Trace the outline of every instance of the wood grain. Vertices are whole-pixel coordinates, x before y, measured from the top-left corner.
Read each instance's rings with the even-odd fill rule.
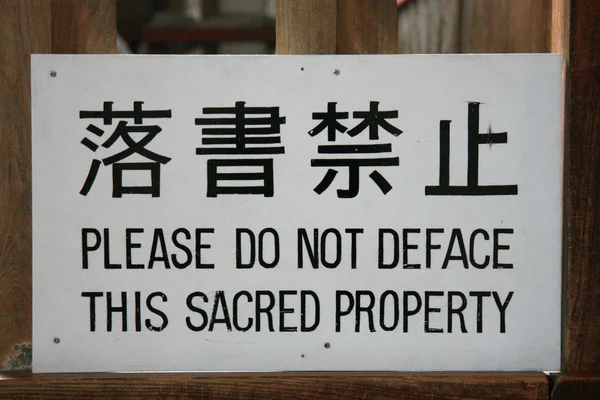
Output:
[[[278,0],[276,4],[276,54],[335,54],[337,43],[337,0]]]
[[[378,0],[374,1],[354,0],[338,0],[337,5],[337,54],[398,54],[398,29],[397,6],[395,0]]]
[[[548,400],[548,380],[541,374],[526,375],[438,375],[334,376],[276,377],[272,376],[220,377],[168,376],[116,378],[91,378],[55,377],[11,379],[0,384],[0,398],[21,399],[47,399],[51,398],[70,399],[145,399],[150,398],[173,399],[271,399],[341,400],[354,399],[402,399],[471,400],[477,399],[514,400]]]
[[[116,53],[116,0],[52,0],[51,6],[52,18],[52,53],[57,54],[105,54]]]
[[[547,0],[463,0],[462,5],[461,47],[460,52],[465,53],[517,53],[548,52],[550,48],[550,22],[551,2]]]
[[[115,53],[116,47],[115,0],[1,0],[0,12],[0,189],[0,369],[27,369],[31,367],[31,173],[30,78],[30,53]]]
[[[27,369],[27,357],[23,357],[23,352],[31,351],[31,162],[30,87],[30,53],[50,53],[50,2],[41,0],[12,0],[0,2],[0,9],[0,368]]]
[[[569,79],[566,128],[567,134],[566,154],[568,179],[565,217],[567,221],[567,246],[566,333],[564,339],[563,370],[567,375],[600,374],[600,134],[600,2],[596,0],[572,0],[570,8],[570,34],[568,70]]]
[[[572,377],[565,376],[561,377],[558,377],[551,394],[551,400],[596,400],[600,399],[600,377]]]
[[[568,52],[570,24],[570,0],[552,0],[551,9],[551,29],[550,34],[551,46],[551,51],[555,53],[563,53],[565,56],[564,60],[568,60]]]

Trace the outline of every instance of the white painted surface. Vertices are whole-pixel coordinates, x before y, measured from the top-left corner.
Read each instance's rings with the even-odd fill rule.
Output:
[[[33,361],[34,372],[151,371],[283,371],[330,370],[456,371],[557,370],[560,366],[561,219],[562,158],[559,55],[410,56],[186,56],[35,56],[32,61],[33,153]],[[201,144],[203,127],[193,124],[206,107],[232,107],[237,100],[249,107],[278,107],[286,120],[280,135],[285,154],[263,156],[274,160],[274,195],[222,195],[207,199],[206,162],[219,156],[195,155]],[[121,140],[94,153],[79,143],[85,136],[101,145],[118,124],[104,126],[101,120],[79,119],[80,110],[101,110],[104,101],[114,101],[114,110],[131,110],[135,101],[144,101],[143,110],[172,110],[172,119],[145,119],[143,125],[158,125],[163,129],[145,148],[172,159],[161,167],[161,197],[133,194],[112,198],[111,166],[102,166],[88,195],[79,194],[93,158],[104,158],[126,148]],[[312,137],[307,133],[320,121],[312,120],[312,112],[325,112],[328,102],[337,102],[337,110],[351,113],[342,123],[350,129],[360,123],[351,112],[368,110],[370,101],[379,101],[380,110],[398,110],[398,118],[388,122],[404,131],[397,138],[380,129],[379,141],[368,141],[368,129],[353,138],[338,132],[336,144],[392,143],[392,153],[385,156],[400,158],[398,167],[360,168],[360,193],[352,199],[338,199],[336,190],[348,187],[348,168],[340,168],[331,186],[320,196],[313,191],[328,168],[311,167],[311,159],[336,156],[316,153],[318,145],[327,145],[326,131]],[[204,292],[210,302],[192,301],[210,316],[217,291],[224,291],[230,315],[233,311],[233,295],[246,289],[256,299],[256,291],[313,290],[320,300],[320,323],[313,332],[279,332],[279,297],[273,313],[274,332],[265,331],[268,320],[263,314],[261,332],[228,330],[223,322],[195,333],[186,326],[186,316],[197,326],[203,319],[186,306],[186,297],[196,291]],[[518,196],[425,196],[425,186],[438,184],[440,120],[451,120],[450,185],[466,185],[467,102],[481,102],[479,131],[509,132],[507,144],[479,145],[479,185],[518,185]],[[176,228],[213,228],[214,234],[202,237],[212,248],[202,250],[202,262],[215,264],[215,269],[169,268],[159,261],[152,269],[127,269],[125,229],[144,228],[131,239],[142,247],[132,249],[132,262],[147,266],[155,228],[164,230],[167,250],[183,260],[186,252],[174,246],[170,235]],[[477,229],[513,229],[513,234],[500,234],[499,262],[512,263],[513,269],[478,269],[454,260],[442,269],[452,229],[461,229],[468,254],[470,233]],[[258,232],[270,226],[279,232],[281,262],[273,268],[236,269],[235,229],[245,227]],[[297,229],[305,228],[312,239],[313,228],[341,230],[343,259],[337,269],[313,268],[304,252],[304,268],[298,268]],[[422,264],[421,269],[403,269],[400,249],[400,263],[395,269],[378,269],[378,229],[396,229],[403,244],[402,229],[421,229],[421,233],[406,233],[418,249],[408,249],[409,262]],[[367,313],[361,313],[360,331],[355,333],[355,312],[341,318],[340,333],[335,328],[336,290],[356,293],[357,289],[375,293],[374,332],[370,332]],[[110,262],[124,265],[120,270],[104,270],[103,246],[89,253],[89,269],[82,266],[82,232],[83,228],[109,229]],[[426,291],[444,291],[443,296],[430,296],[429,324],[443,333],[425,333],[425,303],[416,315],[409,316],[403,333],[403,294],[413,290],[424,300]],[[380,294],[388,290],[399,294],[398,327],[384,332],[378,319]],[[482,332],[477,334],[477,299],[468,293],[474,291],[496,292],[502,301],[514,291],[505,313],[505,333],[500,333],[500,313],[492,297],[482,298]],[[113,332],[107,332],[106,291],[120,304],[121,291],[127,292],[128,332],[122,332],[120,313],[113,316]],[[458,314],[453,316],[453,333],[448,332],[448,291],[462,291],[469,299],[463,312],[467,333],[461,333]],[[146,329],[145,319],[158,326],[162,320],[145,306],[146,295],[164,292],[167,302],[155,298],[151,303],[168,317],[168,325],[160,333]],[[286,306],[295,310],[284,316],[287,326],[300,326],[300,296],[287,295]],[[480,235],[475,238],[474,260],[481,263],[491,252],[493,236],[487,241]],[[425,269],[427,228],[444,228],[431,239],[443,248],[432,251],[431,268]],[[96,303],[96,330],[90,333],[90,302],[81,292],[104,292]],[[376,168],[394,188],[385,196],[368,176]],[[238,317],[241,325],[254,316],[255,306],[241,298]],[[358,228],[356,268],[351,270],[351,243],[346,228]],[[141,332],[135,332],[135,291],[141,292]],[[149,180],[143,171],[126,177],[128,183],[141,184]],[[85,129],[91,123],[107,131],[101,140]],[[393,325],[394,308],[387,302],[385,324]],[[314,307],[307,307],[305,318],[314,319]],[[331,246],[327,247],[327,261],[336,258]],[[392,258],[386,241],[385,261]],[[408,296],[410,309],[415,306],[415,297]],[[145,160],[136,155],[123,161]],[[454,256],[461,251],[455,242]]]

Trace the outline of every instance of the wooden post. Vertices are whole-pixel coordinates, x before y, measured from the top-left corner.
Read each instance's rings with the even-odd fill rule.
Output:
[[[116,7],[115,0],[52,0],[51,10],[52,14],[52,54],[105,54],[116,53]]]
[[[566,176],[564,214],[566,238],[566,268],[564,301],[565,319],[563,335],[563,370],[553,389],[552,399],[559,400],[575,399],[582,400],[600,399],[600,195],[600,63],[600,3],[596,0],[553,0],[553,22],[552,41],[553,51],[564,53],[564,82],[565,172]]]
[[[115,0],[3,0],[0,5],[0,213],[0,370],[26,370],[31,368],[31,144],[30,103],[30,54],[38,53],[114,53],[116,49],[116,33]]]
[[[277,37],[276,50],[277,54],[371,54],[398,53],[398,42],[397,37],[398,25],[396,2],[392,0],[363,1],[356,0],[277,0]]]
[[[31,172],[30,75],[30,53],[49,53],[51,48],[50,33],[50,1],[14,0],[2,2],[0,10],[0,285],[0,369],[22,370],[30,368],[31,360]]]

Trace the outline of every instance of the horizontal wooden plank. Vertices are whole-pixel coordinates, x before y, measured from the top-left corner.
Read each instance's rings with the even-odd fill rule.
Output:
[[[80,399],[145,399],[149,398],[206,399],[359,399],[429,399],[444,400],[495,399],[519,400],[548,399],[548,382],[544,374],[486,374],[464,375],[455,374],[433,375],[405,375],[389,374],[385,375],[339,376],[240,376],[236,377],[184,375],[175,376],[165,375],[113,375],[73,376],[57,375],[31,376],[23,375],[4,376],[5,380],[0,383],[0,398],[21,399],[41,398]]]
[[[596,400],[600,399],[600,376],[590,377],[574,377],[564,376],[557,379],[553,388],[551,396],[551,400]]]

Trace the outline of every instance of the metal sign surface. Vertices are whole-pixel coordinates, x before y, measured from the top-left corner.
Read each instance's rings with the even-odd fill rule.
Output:
[[[33,361],[34,372],[151,371],[295,371],[318,370],[425,371],[495,371],[556,370],[560,368],[561,215],[562,168],[560,55],[382,56],[65,56],[39,55],[32,58],[33,160]]]

